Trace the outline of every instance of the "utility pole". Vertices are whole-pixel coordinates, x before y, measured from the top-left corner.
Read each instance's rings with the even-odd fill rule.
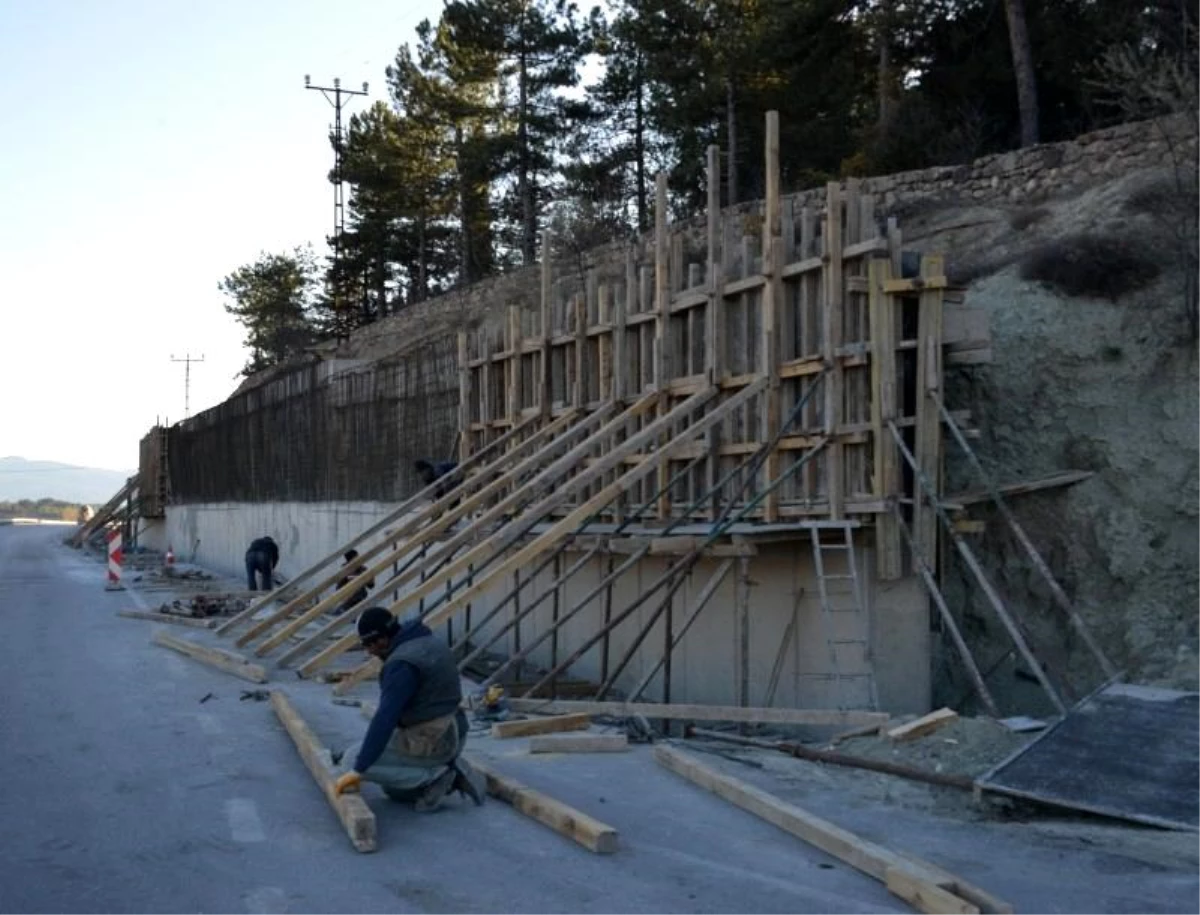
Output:
[[[335,316],[340,319],[342,310],[339,292],[340,270],[342,251],[342,236],[344,228],[344,203],[342,173],[343,139],[342,120],[341,116],[344,105],[343,97],[364,96],[368,95],[368,82],[362,82],[362,91],[343,89],[340,84],[340,78],[334,78],[332,87],[327,87],[312,85],[310,76],[305,74],[305,88],[321,92],[326,99],[334,107],[335,117],[333,135],[335,158],[333,177],[334,192],[333,277],[333,300]]]
[[[185,364],[185,419],[190,416],[190,366],[192,362],[203,362],[204,358],[203,354],[198,357],[191,357],[189,352],[182,360],[171,355],[171,361],[176,362],[181,362]]]

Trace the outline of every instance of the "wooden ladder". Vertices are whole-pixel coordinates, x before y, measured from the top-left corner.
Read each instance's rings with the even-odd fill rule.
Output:
[[[822,541],[820,528],[811,528],[810,532],[824,635],[829,654],[830,673],[809,675],[832,682],[840,709],[851,705],[878,709],[878,698],[870,643],[871,629],[856,560],[853,528],[847,525],[840,528],[842,536],[840,542]],[[852,666],[860,669],[844,670],[845,654],[853,650],[853,646],[860,646],[861,662]],[[827,554],[841,555],[844,559],[843,570],[831,574],[827,570]],[[857,683],[857,691],[840,687]]]

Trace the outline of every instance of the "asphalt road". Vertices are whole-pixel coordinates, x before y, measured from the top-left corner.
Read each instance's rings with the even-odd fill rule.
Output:
[[[622,849],[615,856],[595,856],[493,800],[482,809],[456,804],[424,817],[373,792],[365,795],[379,819],[380,850],[370,855],[356,854],[266,703],[238,699],[250,685],[149,643],[154,624],[117,618],[114,612],[135,602],[129,593],[104,592],[102,564],[61,544],[64,527],[0,527],[0,844],[0,912],[663,912],[908,912],[883,886],[634,756],[561,787],[599,810],[622,832]],[[353,710],[331,706],[327,689],[272,672],[323,735],[353,741],[364,725]]]

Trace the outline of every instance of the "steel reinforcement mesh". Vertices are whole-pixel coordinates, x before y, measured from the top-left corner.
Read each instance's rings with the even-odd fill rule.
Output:
[[[294,370],[170,428],[168,454],[172,503],[304,501],[402,500],[418,488],[412,462],[420,458],[454,459],[457,436],[459,391],[455,341],[448,338],[425,343],[419,351],[359,369],[331,375],[328,362]]]

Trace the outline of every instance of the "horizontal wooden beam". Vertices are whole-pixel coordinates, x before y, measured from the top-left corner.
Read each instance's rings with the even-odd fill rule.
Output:
[[[945,276],[932,276],[930,277],[919,277],[885,280],[883,284],[884,292],[890,294],[916,293],[927,290],[946,289],[949,285]]]
[[[531,737],[528,746],[529,752],[533,754],[544,753],[572,753],[617,752],[629,750],[628,737],[624,734],[555,734]]]
[[[591,725],[591,717],[583,712],[550,717],[498,722],[492,725],[491,736],[496,739],[506,739],[566,731],[587,730]]]
[[[1086,480],[1095,475],[1093,471],[1070,470],[1054,474],[1046,477],[998,485],[993,488],[1002,496],[1019,495],[1041,490],[1072,485]],[[944,497],[946,502],[961,506],[989,501],[991,497],[987,490],[971,490]]]
[[[669,770],[878,880],[891,888],[903,889],[905,899],[911,903],[918,898],[932,899],[935,905],[947,905],[954,896],[954,906],[940,911],[977,913],[981,911],[1011,913],[1012,907],[950,875],[933,865],[862,838],[795,805],[786,802],[760,789],[710,767],[689,754],[670,746],[658,745],[654,751],[656,761]]]
[[[126,618],[145,620],[202,629],[214,629],[218,623],[217,618],[200,618],[186,617],[181,615],[150,611],[128,610],[119,610],[116,615]]]
[[[891,741],[900,742],[916,739],[931,733],[944,726],[958,720],[958,714],[950,708],[942,708],[904,724],[898,726],[887,731],[887,736]]]
[[[824,725],[849,727],[874,723],[885,724],[890,717],[885,713],[845,710],[814,710],[674,704],[560,700],[550,701],[535,699],[510,698],[508,703],[511,710],[521,712],[539,712],[547,714],[581,713],[619,717],[639,715],[648,719],[692,720],[803,725]]]
[[[574,808],[497,771],[491,766],[474,757],[468,757],[468,762],[485,777],[488,793],[499,800],[509,804],[515,809],[597,854],[611,854],[617,851],[619,836],[617,830]]]
[[[272,708],[292,739],[304,763],[344,827],[355,849],[361,852],[371,852],[377,849],[377,836],[375,816],[361,796],[355,792],[337,796],[335,789],[335,777],[326,759],[329,750],[324,748],[284,694],[277,690],[271,690]]]
[[[159,631],[151,638],[154,644],[171,649],[177,652],[251,682],[262,683],[267,682],[268,678],[265,670],[260,666],[252,663],[235,653],[199,644],[173,636],[163,631]]]

